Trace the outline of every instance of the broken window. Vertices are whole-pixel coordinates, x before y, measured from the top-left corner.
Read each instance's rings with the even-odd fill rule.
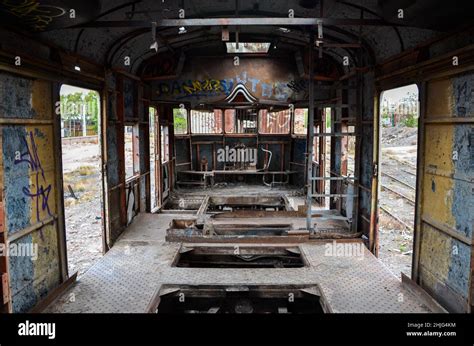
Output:
[[[313,139],[313,153],[312,158],[313,162],[319,162],[319,145],[320,137],[318,136],[314,136]],[[319,124],[318,126],[314,126],[314,134],[320,133],[319,132]]]
[[[261,109],[259,112],[259,133],[266,134],[288,134],[290,131],[290,125],[291,117],[290,110],[288,109],[275,112],[270,112],[266,109]]]
[[[307,133],[308,113],[308,109],[298,108],[294,110],[294,134],[301,135],[306,135]]]
[[[222,110],[216,109],[212,111],[204,110],[203,111],[197,110],[191,110],[191,132],[194,134],[217,134],[222,133]]]
[[[124,128],[124,150],[125,172],[125,176],[126,180],[138,174],[139,170],[137,156],[138,158],[138,125],[125,125]]]
[[[238,42],[240,43],[232,42],[228,42],[226,43],[227,53],[267,53],[270,47],[271,43],[267,42]]]
[[[254,109],[229,109],[225,111],[225,125],[226,133],[246,134],[251,133],[257,133],[257,111]]]
[[[168,162],[170,158],[169,141],[169,127],[167,126],[161,126],[161,157],[162,163]]]
[[[174,134],[177,135],[182,135],[187,134],[188,131],[187,126],[188,123],[187,118],[187,110],[184,108],[174,108],[173,110],[174,126]]]

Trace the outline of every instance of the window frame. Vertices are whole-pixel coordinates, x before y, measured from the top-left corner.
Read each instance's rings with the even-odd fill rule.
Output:
[[[272,112],[265,108],[262,108],[258,110],[257,119],[258,124],[257,125],[257,131],[259,135],[263,135],[284,136],[291,135],[292,121],[292,113],[290,108],[281,110],[276,112]],[[288,118],[287,117],[285,128],[288,129],[284,132],[273,132],[275,133],[267,132],[262,132],[263,129],[261,116],[264,110],[266,110],[266,114],[268,117],[268,114],[272,113],[276,114],[282,112],[287,112],[286,114]],[[278,122],[277,120],[277,124],[278,126]]]
[[[292,135],[299,137],[306,137],[308,132],[308,124],[307,124],[309,116],[309,109],[307,108],[295,108],[293,112],[292,129]],[[301,109],[306,110],[305,115],[304,119],[303,117],[304,122],[306,122],[305,128],[305,132],[303,133],[297,133],[296,130],[296,111],[297,109]]]
[[[224,115],[224,111],[220,108],[213,108],[213,110],[211,111],[207,110],[191,109],[189,113],[189,125],[190,129],[189,134],[192,135],[210,136],[215,135],[221,135],[225,132],[223,132],[224,119],[223,121]],[[193,112],[196,112],[212,114],[214,115],[214,121],[215,125],[218,125],[219,132],[194,132],[193,129]],[[216,110],[221,112],[220,117],[220,125],[217,117],[218,119],[218,114],[216,114]]]
[[[187,108],[178,107],[174,107],[172,110],[173,114],[173,132],[174,136],[186,136],[190,134],[191,133],[190,128],[191,130],[190,121],[190,113]],[[175,114],[175,110],[179,111],[183,111],[185,112],[185,116],[184,117],[186,121],[185,128],[185,133],[177,133],[176,130],[176,123],[175,119],[176,115]]]
[[[139,139],[139,123],[135,122],[126,122],[123,124],[124,138],[124,149],[123,153],[124,153],[123,157],[124,163],[124,174],[126,182],[133,180],[140,176],[140,162]],[[131,133],[132,139],[132,176],[127,176],[127,168],[126,170],[127,165],[125,139],[126,139],[125,130],[127,127],[131,127],[132,131]]]

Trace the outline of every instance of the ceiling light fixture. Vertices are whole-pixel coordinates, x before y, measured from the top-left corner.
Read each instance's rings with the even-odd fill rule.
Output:
[[[187,32],[186,28],[183,26],[181,27],[179,27],[178,35],[179,34],[183,34]]]

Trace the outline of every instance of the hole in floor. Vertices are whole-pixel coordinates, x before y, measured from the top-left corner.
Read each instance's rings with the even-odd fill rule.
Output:
[[[163,207],[163,210],[176,210],[187,211],[185,210],[193,211],[197,211],[201,205],[203,201],[203,198],[199,199],[179,198],[173,197],[168,199],[165,203]]]
[[[232,224],[209,224],[209,232],[204,232],[215,235],[234,236],[241,236],[243,235],[251,237],[252,236],[286,236],[293,226],[290,224],[240,224],[236,225]]]
[[[292,247],[290,248],[284,247],[199,247],[182,247],[175,261],[175,267],[208,268],[300,268],[305,266],[304,260],[298,247]]]
[[[207,212],[220,212],[225,211],[248,210],[279,211],[282,210],[288,210],[288,206],[286,200],[280,196],[237,196],[235,197],[211,197],[208,204]]]
[[[163,285],[149,310],[161,314],[190,314],[194,313],[227,314],[241,313],[246,314],[254,313],[265,314],[304,314],[325,313],[324,306],[321,302],[319,288],[315,286],[247,286],[236,285],[226,286],[173,286]]]

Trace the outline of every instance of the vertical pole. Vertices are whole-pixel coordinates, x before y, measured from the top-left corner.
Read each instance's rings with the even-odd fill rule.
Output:
[[[311,29],[309,37],[309,59],[308,70],[309,81],[308,94],[308,107],[307,142],[307,158],[306,162],[307,166],[307,195],[306,202],[307,208],[306,227],[309,231],[313,231],[311,223],[312,216],[312,212],[311,208],[312,204],[312,182],[313,170],[312,164],[313,148],[314,126],[314,82],[313,78],[314,40],[314,33]]]

